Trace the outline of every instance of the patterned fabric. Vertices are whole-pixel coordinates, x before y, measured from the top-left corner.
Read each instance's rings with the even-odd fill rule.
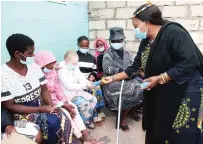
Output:
[[[142,52],[141,57],[141,64],[144,71],[145,71],[146,66],[148,58],[150,51],[150,49],[149,44],[144,48],[146,49]]]
[[[31,107],[37,107],[41,106],[41,87],[39,86],[46,84],[47,81],[39,66],[37,64],[33,63],[29,65],[28,66],[28,70],[26,76],[22,76],[17,73],[10,68],[6,64],[2,66],[2,72],[1,95],[4,101],[13,99],[15,103]],[[14,114],[14,119],[15,121],[26,122],[30,122],[35,124],[39,126],[42,132],[42,133],[44,140],[44,144],[63,144],[61,143],[70,144],[71,142],[71,124],[69,119],[64,117],[63,116],[61,112],[60,112],[56,114],[40,113],[24,114]],[[65,121],[65,124],[60,122]],[[20,125],[21,128],[24,125]],[[12,80],[14,79],[15,81]]]
[[[199,144],[203,143],[203,139],[202,120],[203,98],[203,79],[199,77],[201,76],[198,74],[191,79],[188,84],[189,88],[186,92],[185,97],[184,97],[177,113],[176,117],[172,126],[172,134],[173,138],[172,140],[168,140],[169,144],[183,143],[186,144]]]
[[[107,76],[113,75],[120,72],[118,71],[121,69],[125,70],[126,68],[132,64],[131,58],[130,54],[126,51],[123,52],[123,60],[119,57],[117,53],[114,49],[110,48],[104,55],[103,60],[103,65],[104,75]],[[126,109],[134,107],[139,105],[140,103],[140,99],[142,95],[142,91],[139,88],[140,83],[138,81],[134,80],[126,80],[124,84],[124,86],[122,94],[122,109]],[[108,104],[108,106],[114,109],[117,109],[118,105],[119,94],[121,86],[121,81],[117,82],[114,82],[103,86],[104,94],[106,100]]]
[[[198,125],[197,126],[201,131],[202,133],[203,131],[203,88],[200,89],[201,93],[201,99],[199,111],[198,121]]]
[[[80,115],[84,122],[85,123],[89,122],[93,117],[93,110],[94,110],[91,105],[92,102],[94,105],[95,101],[94,103],[94,98],[93,96],[92,100],[88,100],[81,96],[77,96],[73,98],[72,101],[77,107]]]
[[[97,117],[98,115],[98,110],[103,107],[104,107],[105,104],[104,99],[101,88],[102,87],[98,86],[94,89],[92,90],[90,89],[86,91],[91,94],[97,98],[97,103],[93,112],[93,117]]]

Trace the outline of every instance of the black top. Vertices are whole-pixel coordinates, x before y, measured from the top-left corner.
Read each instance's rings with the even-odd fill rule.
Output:
[[[81,53],[78,49],[77,53],[79,57],[79,66],[82,73],[91,73],[91,72],[96,70],[96,61],[94,57],[90,54],[88,53],[85,54]]]
[[[104,54],[102,52],[97,58],[97,69],[98,73],[103,73],[102,62],[103,62],[103,58]]]
[[[194,73],[198,69],[201,74],[203,62],[202,64],[203,57],[201,53],[193,41],[189,34],[182,26],[177,23],[167,22],[161,28],[155,39],[153,44],[150,48],[150,51],[146,66],[145,73],[146,78],[159,75],[162,73],[167,72],[169,76],[173,79],[167,83],[162,85],[158,85],[149,91],[144,91],[143,119],[143,128],[151,132],[151,137],[154,138],[169,136],[171,131],[172,126],[177,113],[178,107],[180,106],[182,98],[185,97],[185,92],[187,89],[187,84],[190,78]],[[141,64],[141,56],[142,52],[145,48],[149,41],[146,39],[141,42],[137,56],[135,57],[133,65],[125,70],[125,72],[129,77],[134,73],[132,72],[138,71]]]
[[[3,132],[4,134],[6,126],[9,125],[13,125],[14,122],[11,116],[11,113],[2,106],[1,109],[1,132]]]

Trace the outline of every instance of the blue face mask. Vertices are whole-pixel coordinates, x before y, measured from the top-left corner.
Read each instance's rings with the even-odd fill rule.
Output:
[[[22,54],[26,59],[26,61],[20,60],[21,63],[25,65],[28,65],[34,62],[34,57],[26,57]]]
[[[48,69],[45,67],[44,66],[43,72],[45,73],[49,73],[53,70]]]
[[[140,28],[138,27],[134,29],[135,35],[138,39],[146,39],[147,37],[148,26],[146,32],[141,32],[140,29],[142,26]]]
[[[89,49],[88,48],[84,49],[85,48],[79,48],[79,51],[84,54],[88,53],[89,51]]]

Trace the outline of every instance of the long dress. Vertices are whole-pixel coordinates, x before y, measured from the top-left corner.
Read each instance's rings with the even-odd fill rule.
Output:
[[[112,48],[109,48],[108,51],[105,52],[103,58],[103,67],[104,75],[107,76],[113,75],[120,72],[124,70],[132,64],[131,56],[130,55],[127,51],[123,50],[117,52],[117,51]],[[130,108],[138,106],[140,104],[140,100],[142,96],[142,92],[139,88],[140,83],[138,81],[129,79],[124,82],[124,87],[122,95],[122,109],[130,109]],[[114,82],[103,86],[103,89],[104,95],[109,107],[116,110],[117,108],[118,110],[118,104],[119,94],[121,86],[121,81],[117,81],[119,82]]]
[[[203,110],[203,79],[201,75],[203,71],[202,67],[203,57],[199,50],[186,30],[177,23],[167,22],[161,28],[154,42],[150,45],[148,39],[142,41],[137,55],[132,66],[125,70],[126,73],[129,77],[135,70],[136,72],[141,64],[145,71],[145,77],[147,78],[158,75],[165,72],[173,79],[167,83],[162,85],[158,85],[149,91],[144,91],[143,124],[143,129],[146,130],[146,144],[203,144],[202,114]]]
[[[42,106],[41,95],[41,85],[45,85],[47,81],[38,65],[34,63],[27,66],[28,70],[26,76],[24,76],[20,75],[13,70],[5,64],[1,67],[2,74],[1,89],[1,95],[2,101],[13,100],[15,104],[18,104],[31,107],[37,107]],[[43,140],[44,144],[68,144],[72,143],[72,132],[71,123],[68,117],[65,117],[62,111],[56,114],[42,113],[20,114],[13,111],[13,115],[15,122],[15,127],[26,127],[26,123],[29,122],[35,124],[41,129],[44,141]]]

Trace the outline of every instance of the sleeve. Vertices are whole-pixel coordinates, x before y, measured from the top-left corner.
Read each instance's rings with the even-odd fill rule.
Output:
[[[1,102],[13,99],[13,96],[7,84],[6,79],[5,80],[3,76],[2,75],[1,86]]]
[[[4,134],[6,126],[9,125],[13,125],[13,121],[14,122],[11,116],[11,113],[3,107],[1,107],[1,132],[3,132]]]
[[[178,84],[182,84],[188,81],[189,77],[194,71],[196,67],[196,64],[198,60],[196,49],[195,45],[192,39],[186,31],[180,28],[176,31],[176,34],[170,39],[172,39],[170,43],[171,47],[170,48],[172,56],[173,64],[174,62],[174,67],[173,67],[167,71],[167,73],[170,77],[171,79],[176,81]]]
[[[104,73],[108,75],[113,75],[119,73],[119,71],[120,69],[113,66],[112,65],[112,59],[109,55],[108,53],[105,53],[103,57],[103,60],[102,65]]]
[[[53,101],[54,105],[55,105],[60,102],[62,101],[63,102],[67,101],[65,99],[65,95],[61,88],[61,85],[60,85],[58,77],[56,77],[55,80],[55,93],[56,97],[52,99],[54,100]]]
[[[145,46],[145,41],[142,41],[140,44],[138,52],[135,58],[134,59],[134,60],[133,64],[124,71],[130,78],[134,73],[135,72],[139,71],[139,67],[141,67],[141,53],[143,50]]]
[[[47,82],[47,80],[44,74],[41,69],[38,65],[34,63],[36,72],[36,74],[38,77],[40,84],[41,85],[45,85]]]
[[[78,83],[78,84],[73,83],[73,80],[71,76],[70,78],[66,72],[66,69],[60,69],[58,72],[59,79],[63,85],[64,85],[66,89],[74,91],[74,90],[78,91],[84,89],[86,89],[86,84],[82,83]]]

